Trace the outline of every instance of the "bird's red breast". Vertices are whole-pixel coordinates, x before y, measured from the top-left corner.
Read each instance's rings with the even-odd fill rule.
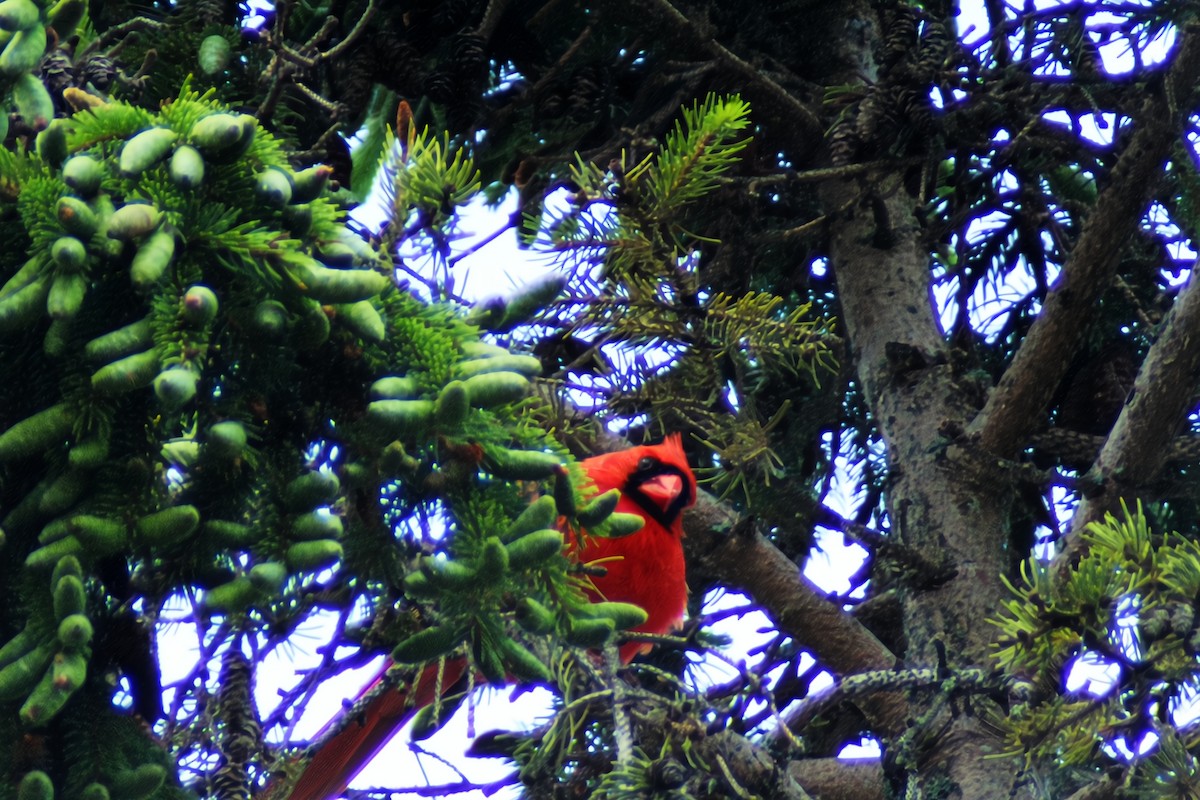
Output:
[[[600,493],[615,488],[622,492],[617,512],[639,514],[646,520],[643,528],[630,536],[613,539],[587,537],[576,555],[581,563],[604,567],[606,574],[592,578],[593,599],[632,603],[647,611],[647,620],[635,631],[653,634],[664,634],[678,627],[684,619],[688,594],[682,546],[682,511],[695,501],[696,481],[686,461],[679,435],[674,435],[656,445],[635,447],[586,459],[582,464]],[[627,664],[637,653],[648,651],[649,645],[632,642],[620,647],[621,659]]]
[[[633,603],[647,611],[647,620],[634,631],[661,635],[679,626],[685,616],[688,593],[682,547],[682,511],[696,500],[696,482],[685,457],[679,435],[673,435],[656,445],[640,446],[589,458],[580,463],[600,494],[616,488],[622,492],[616,511],[641,515],[646,522],[640,530],[628,536],[612,539],[584,536],[580,546],[570,543],[568,549],[583,563],[604,568],[605,574],[592,576],[589,594],[595,600]],[[434,701],[433,686],[447,688],[465,672],[466,661],[460,657],[445,666],[442,680],[436,680],[436,664],[427,668],[407,691],[384,692],[356,719],[318,749],[291,791],[290,800],[329,800],[344,790],[353,778],[420,709]],[[631,642],[620,646],[620,657],[623,663],[650,649],[650,644]]]

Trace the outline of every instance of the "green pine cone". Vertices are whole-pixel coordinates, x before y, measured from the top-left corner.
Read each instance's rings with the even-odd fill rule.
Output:
[[[57,631],[57,640],[65,650],[80,650],[90,644],[94,634],[93,627],[88,617],[83,614],[75,614],[63,618],[59,624]]]
[[[54,800],[55,794],[53,783],[50,778],[45,772],[38,770],[32,770],[23,776],[18,786],[16,796],[17,800]],[[6,4],[15,0],[7,0]]]
[[[421,631],[398,644],[392,653],[392,659],[398,663],[415,664],[433,660],[449,653],[458,647],[466,638],[464,631],[452,625],[438,625]]]
[[[133,769],[125,770],[116,774],[110,784],[112,795],[123,800],[144,800],[156,792],[166,780],[168,774],[166,768],[158,764],[143,764]]]
[[[197,508],[191,505],[170,506],[142,517],[136,523],[135,530],[141,543],[154,547],[170,547],[180,543],[186,539],[198,528],[200,521],[200,514]]]
[[[535,635],[543,635],[555,630],[556,620],[554,613],[541,603],[531,597],[524,597],[519,601],[515,613],[516,622],[521,628]]]
[[[156,127],[142,131],[126,141],[119,155],[118,166],[122,175],[127,178],[137,177],[164,159],[170,152],[178,137],[175,132],[167,128]]]
[[[82,579],[73,575],[65,575],[53,586],[53,606],[55,619],[60,622],[69,616],[82,614],[86,607],[86,594]]]
[[[339,317],[349,329],[368,342],[383,342],[386,336],[386,325],[382,316],[370,300],[363,300],[356,303],[338,306]]]
[[[474,375],[463,382],[468,391],[473,407],[490,408],[520,401],[527,396],[530,387],[529,380],[515,372],[502,371]]]
[[[403,439],[412,439],[420,433],[433,421],[434,411],[434,402],[427,400],[378,400],[368,404],[367,419],[381,431],[385,436]]]
[[[208,429],[206,438],[207,452],[214,457],[221,460],[230,461],[241,457],[247,446],[248,441],[245,427],[241,422],[234,420],[226,420],[214,424]]]
[[[471,359],[459,363],[451,370],[456,377],[464,379],[478,375],[499,372],[513,372],[528,378],[537,377],[542,374],[542,365],[540,360],[534,356],[513,354],[497,347],[498,354]]]
[[[139,290],[146,290],[158,283],[164,276],[173,259],[176,245],[174,233],[160,228],[145,239],[139,246],[130,266],[130,275],[133,285]],[[109,235],[112,236],[112,226],[110,222]]]
[[[46,641],[26,653],[0,670],[0,702],[9,703],[27,696],[34,688],[45,673],[58,649],[58,643],[54,641]]]
[[[13,32],[31,29],[40,22],[40,10],[31,0],[5,0],[0,3],[0,29]]]
[[[14,424],[0,436],[0,462],[6,462],[20,460],[43,454],[66,441],[71,432],[76,414],[67,404],[61,403],[37,413],[32,416]]]
[[[557,474],[564,467],[559,457],[553,454],[540,451],[515,450],[493,446],[485,451],[484,465],[494,476],[508,480],[542,480]]]
[[[249,580],[258,590],[266,594],[273,594],[279,591],[286,580],[288,574],[286,566],[280,562],[260,562],[252,567],[248,574]]]
[[[91,381],[92,388],[98,394],[112,397],[149,386],[160,372],[161,366],[158,354],[154,348],[143,352],[124,357],[102,367],[93,374]]]
[[[613,620],[609,618],[592,619],[588,618],[575,618],[571,620],[565,640],[572,646],[588,648],[600,648],[608,641],[615,631],[616,626]]]
[[[127,203],[112,212],[107,219],[105,229],[106,235],[110,238],[126,242],[140,239],[155,230],[161,221],[162,213],[155,207],[146,203]]]
[[[62,236],[55,240],[51,247],[50,253],[53,260],[60,269],[66,272],[76,272],[85,265],[87,258],[87,251],[83,241],[73,236]]]
[[[238,145],[243,134],[243,125],[237,116],[229,113],[215,113],[201,119],[194,125],[189,134],[190,140],[198,150],[210,157],[217,156],[225,157]]]
[[[258,175],[255,180],[255,196],[265,207],[273,209],[281,209],[291,201],[292,193],[292,182],[290,176],[280,168],[270,167]]]
[[[643,517],[637,514],[618,512],[614,512],[592,531],[593,535],[601,536],[605,538],[619,538],[637,533],[644,527],[645,521]]]
[[[549,495],[543,495],[528,505],[501,535],[501,541],[507,543],[534,531],[551,528],[555,524],[558,514],[553,497]]]
[[[79,800],[111,800],[111,796],[107,788],[102,784],[98,782],[93,782],[84,787],[79,796]]]
[[[56,208],[56,217],[66,231],[82,240],[90,240],[99,228],[100,221],[93,210],[82,200],[76,197],[64,196],[57,201]]]
[[[16,78],[22,73],[28,73],[35,68],[45,52],[47,43],[47,35],[45,27],[37,20],[27,27],[17,30],[9,40],[0,54],[0,73],[11,78]]]
[[[613,489],[594,497],[576,512],[576,519],[585,529],[603,522],[614,512],[622,494],[618,489]]]
[[[214,291],[206,285],[198,284],[188,288],[181,300],[181,314],[185,321],[196,327],[204,327],[210,324],[217,316],[219,309],[219,301]]]
[[[51,275],[41,274],[29,283],[0,299],[0,333],[9,333],[27,328],[36,323],[45,312],[46,302],[51,286]]]
[[[336,499],[340,491],[340,482],[336,475],[327,471],[314,470],[305,473],[292,480],[284,490],[284,503],[288,510],[296,512],[301,511],[308,511],[320,506],[328,505]]]
[[[249,546],[258,540],[258,532],[251,526],[230,521],[220,520],[205,520],[202,526],[202,534],[206,542],[217,548],[241,549]]]
[[[204,607],[210,612],[232,614],[240,613],[246,610],[260,595],[258,587],[246,576],[238,576],[232,580],[212,588],[205,593],[203,601]]]
[[[522,680],[539,683],[552,683],[553,677],[548,667],[529,650],[518,642],[510,638],[502,638],[499,643],[502,657],[513,675]]]
[[[313,541],[327,539],[340,539],[343,533],[343,524],[341,518],[331,513],[320,511],[312,511],[297,517],[293,522],[291,533],[293,538],[302,541]]]
[[[304,571],[319,570],[333,565],[343,557],[343,548],[338,541],[330,539],[311,541],[304,541],[293,544],[286,551],[285,560],[289,567],[294,570]]]
[[[514,572],[537,567],[561,552],[563,544],[563,536],[560,531],[549,529],[529,533],[507,544],[509,566]]]
[[[464,422],[469,412],[473,400],[463,381],[454,380],[443,387],[437,398],[435,409],[435,419],[439,428],[446,429],[456,429]]]
[[[188,367],[174,366],[163,371],[154,377],[152,384],[154,392],[158,400],[166,410],[174,410],[180,408],[192,400],[195,396],[200,376]]]
[[[62,167],[62,176],[64,181],[73,192],[83,199],[88,199],[92,197],[99,191],[104,175],[104,167],[100,161],[88,155],[76,155],[66,160]],[[63,198],[72,200],[76,198]]]
[[[152,345],[153,341],[152,329],[149,320],[143,319],[115,330],[91,340],[84,346],[84,357],[94,363],[108,363],[124,356],[143,351]]]
[[[407,400],[412,399],[417,395],[419,388],[415,378],[407,377],[387,376],[377,380],[371,385],[369,395],[372,400]]]
[[[186,191],[195,189],[202,185],[205,177],[205,165],[203,157],[195,147],[185,144],[176,148],[171,157],[169,164],[169,174],[172,181],[177,187]]]
[[[619,602],[597,602],[580,607],[577,611],[577,616],[595,619],[611,619],[617,630],[626,630],[634,628],[646,622],[647,614],[644,609],[634,604]]]
[[[77,515],[70,518],[69,523],[70,532],[88,552],[98,557],[106,556],[124,549],[128,544],[128,530],[124,521],[91,515]]]

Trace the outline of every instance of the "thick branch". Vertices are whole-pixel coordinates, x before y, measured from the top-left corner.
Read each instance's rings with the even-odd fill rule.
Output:
[[[876,637],[838,605],[824,598],[791,560],[758,533],[740,524],[735,512],[706,494],[701,494],[697,504],[685,517],[685,548],[690,567],[714,576],[725,586],[748,594],[772,616],[782,630],[811,649],[821,662],[840,675],[893,668],[898,660]],[[863,709],[871,719],[872,725],[885,734],[902,729],[906,705],[895,695],[881,695],[863,703]]]
[[[702,490],[694,507],[684,513],[685,554],[690,570],[711,576],[730,589],[745,592],[773,618],[783,632],[808,646],[819,661],[841,676],[896,667],[898,658],[866,628],[838,604],[827,600],[803,575],[792,560],[749,526],[728,506]],[[628,440],[606,433],[567,442],[576,452],[610,452],[629,446]],[[902,702],[887,700],[871,721],[883,734],[902,730],[905,710]]]
[[[1160,183],[1163,162],[1179,137],[1177,99],[1187,96],[1200,76],[1200,45],[1197,28],[1188,26],[1162,91],[1148,97],[1131,142],[1114,167],[1111,183],[1100,193],[1094,210],[1085,223],[1079,239],[1016,356],[971,427],[984,449],[1002,456],[1013,456],[1039,422],[1085,331],[1100,295],[1111,283],[1126,242],[1136,230],[1147,205]]]
[[[788,772],[805,790],[819,800],[885,800],[887,793],[881,764],[877,759],[845,760],[835,758],[800,759],[789,764]]]
[[[1197,377],[1200,373],[1200,289],[1196,273],[1199,263],[1193,264],[1191,277],[1169,313],[1160,337],[1151,348],[1137,375],[1132,392],[1088,476],[1088,482],[1098,484],[1102,491],[1084,497],[1076,511],[1070,529],[1078,531],[1116,509],[1119,499],[1153,479],[1166,462],[1171,442],[1191,407]],[[1069,543],[1059,558],[1068,558],[1075,548]]]
[[[1096,461],[1107,440],[1105,436],[1095,435],[1059,428],[1052,428],[1032,436],[1029,443],[1040,453],[1059,462],[1091,464]],[[1200,461],[1200,434],[1185,432],[1172,438],[1163,454],[1165,463],[1194,462]]]

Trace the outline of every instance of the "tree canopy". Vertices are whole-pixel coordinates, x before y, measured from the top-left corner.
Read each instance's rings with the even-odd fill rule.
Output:
[[[477,755],[506,759],[528,797],[1194,798],[1197,789],[1200,559],[1195,477],[1200,323],[1192,272],[1198,223],[1200,37],[1194,2],[706,2],[702,0],[280,0],[265,10],[223,0],[6,0],[0,4],[0,237],[0,584],[7,597],[0,621],[0,800],[281,798],[329,736],[301,741],[292,726],[322,682],[388,652],[399,662],[376,692],[410,685],[424,665],[465,657],[472,681],[545,684],[556,698],[551,718],[532,731],[487,733],[473,744]],[[588,603],[586,571],[546,528],[610,537],[633,525],[592,490],[579,459],[678,432],[705,491],[685,518],[691,620],[630,666],[616,662],[631,613]],[[499,234],[557,265],[555,277],[474,308],[459,295],[464,207],[516,194],[519,208]],[[719,685],[697,683],[698,663],[723,651],[699,605],[713,591],[740,593],[769,619],[768,641]],[[315,613],[335,620],[320,662],[267,709],[253,701],[256,672]],[[827,596],[800,571],[829,530],[870,552],[849,593]],[[201,658],[183,681],[163,687],[155,641],[169,602],[202,634]],[[385,212],[378,230],[350,221],[374,187]],[[846,763],[837,753],[866,735],[881,743],[878,759]],[[439,699],[420,722],[428,733],[467,698]],[[420,776],[400,774],[365,798],[421,786]],[[1077,685],[1081,665],[1105,670],[1107,681]],[[834,675],[831,689],[810,690],[821,669]],[[354,707],[329,729],[356,724]]]

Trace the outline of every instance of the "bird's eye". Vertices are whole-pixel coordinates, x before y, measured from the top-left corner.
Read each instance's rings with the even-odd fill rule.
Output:
[[[637,468],[640,471],[650,470],[654,468],[656,464],[655,459],[648,457],[643,457],[638,461]]]

